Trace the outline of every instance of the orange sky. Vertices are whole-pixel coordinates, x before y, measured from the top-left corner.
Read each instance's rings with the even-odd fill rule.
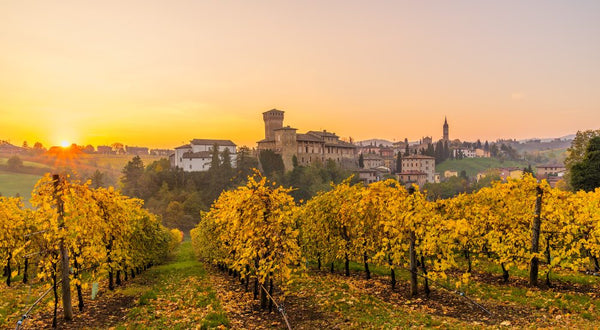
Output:
[[[66,141],[95,145],[115,143],[172,148],[195,138],[222,138],[253,147],[264,135],[261,113],[274,107],[286,111],[286,123],[301,131],[323,129],[357,140],[375,138],[416,140],[427,134],[440,139],[444,115],[448,116],[451,137],[465,140],[506,138],[557,137],[585,129],[600,129],[600,1],[592,1],[301,1],[47,1],[9,0],[0,2],[0,138],[20,145],[23,140],[53,145]]]

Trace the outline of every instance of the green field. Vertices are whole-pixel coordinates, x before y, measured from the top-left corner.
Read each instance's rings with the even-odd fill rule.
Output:
[[[0,193],[4,196],[16,196],[17,192],[25,201],[29,200],[32,191],[36,183],[40,179],[40,175],[23,174],[10,172],[0,171]]]
[[[134,156],[128,155],[89,155],[85,154],[78,158],[70,160],[66,164],[62,163],[58,163],[55,159],[45,156],[31,157],[27,156],[20,157],[23,161],[23,166],[31,168],[41,168],[51,172],[62,167],[68,167],[72,169],[74,173],[80,174],[82,179],[87,179],[97,169],[105,174],[105,184],[113,185],[117,183],[123,168]],[[15,196],[17,193],[23,197],[25,203],[27,204],[34,186],[42,175],[27,174],[2,170],[0,170],[0,193],[4,196]],[[147,165],[161,158],[161,157],[147,155],[141,157],[145,165]],[[0,157],[0,165],[5,165],[8,159],[7,155]]]
[[[459,160],[447,160],[437,165],[436,166],[436,172],[442,173],[447,170],[461,172],[459,171],[465,170],[468,177],[476,177],[477,173],[485,171],[488,169],[497,168],[516,167],[523,168],[528,166],[528,163],[521,161],[503,161],[492,158],[467,158]]]
[[[23,160],[23,166],[29,167],[42,168],[49,168],[47,165],[36,162],[29,161],[25,160]],[[8,158],[2,157],[0,157],[0,165],[6,165],[8,160]]]

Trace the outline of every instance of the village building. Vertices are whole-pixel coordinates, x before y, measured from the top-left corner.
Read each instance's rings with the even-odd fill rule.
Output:
[[[395,174],[400,182],[407,186],[409,186],[413,184],[415,184],[421,187],[422,186],[426,183],[428,182],[427,179],[427,174],[423,172],[419,171],[404,171],[400,173]]]
[[[191,172],[206,171],[210,169],[212,160],[213,148],[216,146],[219,153],[221,155],[225,152],[229,152],[231,165],[234,168],[236,159],[236,145],[230,140],[200,139],[193,139],[189,144],[183,145],[176,148],[174,153],[170,155],[170,159],[171,167],[180,168],[186,172]]]
[[[451,177],[458,177],[458,173],[457,171],[445,170],[443,174],[444,178],[447,179]]]
[[[384,166],[384,164],[383,157],[373,154],[363,154],[363,160],[364,168],[368,169],[375,168],[380,166]]]
[[[110,146],[102,145],[98,145],[96,149],[98,154],[114,154],[113,148]]]
[[[402,171],[396,174],[399,181],[405,184],[410,184],[414,183],[420,186],[426,183],[433,183],[437,182],[435,170],[435,158],[433,157],[422,155],[412,155],[401,158]]]
[[[476,176],[477,181],[489,175],[498,175],[502,181],[506,181],[509,178],[516,179],[520,179],[523,174],[523,169],[516,167],[509,167],[507,168],[501,168],[489,169],[484,172],[479,172]]]
[[[149,153],[149,148],[145,147],[127,146],[125,148],[127,154],[130,155],[137,155],[139,156],[144,155],[148,155]]]
[[[562,177],[566,171],[566,167],[564,165],[558,164],[549,164],[551,165],[537,166],[537,178],[540,179],[545,179],[551,176]]]
[[[341,166],[347,168],[357,168],[357,159],[356,146],[351,143],[343,141],[334,133],[325,131],[309,131],[304,134],[297,133],[297,129],[289,126],[283,126],[284,115],[284,111],[273,109],[263,113],[263,118],[265,125],[265,138],[258,142],[258,151],[267,150],[271,150],[282,156],[285,170],[289,170],[293,168],[293,157],[295,156],[299,165],[309,165],[316,162],[324,163],[328,160],[332,160]]]
[[[455,158],[474,158],[478,157],[476,151],[471,149],[465,148],[457,148],[452,150],[453,156]]]
[[[150,155],[159,156],[167,156],[167,157],[173,153],[175,151],[171,149],[149,149]]]

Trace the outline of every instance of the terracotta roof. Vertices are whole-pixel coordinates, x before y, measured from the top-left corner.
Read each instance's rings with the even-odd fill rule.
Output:
[[[274,130],[274,131],[283,130],[298,130],[295,128],[293,128],[288,125],[288,126],[283,127],[275,129]]]
[[[323,140],[314,135],[310,134],[297,134],[297,140],[300,141],[304,141],[321,142],[322,144]]]
[[[212,145],[216,144],[219,146],[231,146],[235,147],[236,145],[230,140],[207,139],[206,139],[193,139],[190,144],[197,145]]]
[[[375,173],[378,171],[374,169],[360,169],[355,172],[364,173]]]
[[[326,143],[325,146],[333,147],[350,148],[355,148],[357,147],[351,144],[340,141],[339,143]]]
[[[410,156],[402,157],[402,160],[409,159],[435,159],[434,157],[423,155],[412,155]]]
[[[177,149],[188,149],[192,147],[188,144],[184,145],[174,148]]]
[[[259,141],[256,142],[258,143],[271,142],[275,142],[275,140],[273,139],[263,139]]]
[[[203,151],[201,152],[194,153],[192,152],[188,152],[184,153],[182,157],[185,158],[191,159],[196,158],[212,158],[212,156],[211,152],[207,151]]]
[[[415,170],[412,170],[408,171],[404,171],[397,174],[399,175],[427,175],[427,173],[421,171]]]
[[[547,165],[537,166],[537,168],[565,168],[565,165],[561,165],[557,164],[554,165],[550,164],[552,165]]]
[[[382,160],[384,159],[380,156],[373,154],[363,154],[363,159],[366,160]]]
[[[335,133],[329,132],[328,133],[325,129],[324,131],[308,131],[307,134],[311,134],[316,135],[320,137],[326,137],[324,136],[333,137],[338,137]]]

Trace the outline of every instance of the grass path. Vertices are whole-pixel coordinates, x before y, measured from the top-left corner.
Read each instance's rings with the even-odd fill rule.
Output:
[[[68,323],[59,318],[59,328],[76,329],[85,328],[110,329],[197,329],[229,327],[229,321],[213,289],[203,265],[195,259],[190,242],[184,242],[178,249],[173,259],[164,264],[153,267],[125,283],[111,292],[106,289],[106,283],[100,283],[101,290],[97,299],[93,301],[89,300],[90,292],[85,292],[86,308],[83,312],[76,311],[77,304],[74,299],[74,319]],[[51,308],[48,306],[33,315],[25,324],[26,329],[48,328],[52,320]]]
[[[116,328],[144,328],[148,327],[157,328],[187,329],[192,328],[213,328],[222,325],[227,326],[229,322],[208,280],[206,272],[201,263],[196,260],[192,250],[190,242],[184,242],[178,250],[174,261],[150,269],[141,276],[135,279],[133,284],[121,289],[120,293],[126,296],[135,297],[134,305],[129,311],[124,321],[116,324]]]

